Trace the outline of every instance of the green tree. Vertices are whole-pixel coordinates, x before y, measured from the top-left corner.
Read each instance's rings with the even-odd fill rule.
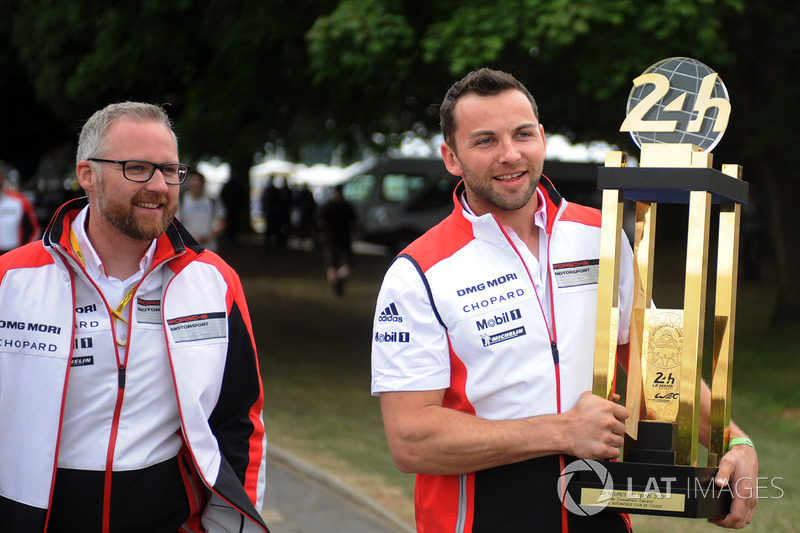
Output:
[[[245,177],[255,155],[270,141],[301,147],[312,137],[311,132],[324,130],[313,88],[309,85],[304,35],[318,15],[330,7],[325,1],[193,0],[125,2],[111,3],[94,0],[33,0],[26,2],[0,0],[0,9],[5,14],[0,24],[2,58],[22,74],[22,89],[32,90],[25,106],[57,119],[62,127],[53,142],[72,142],[82,121],[109,102],[130,99],[165,104],[176,123],[182,154],[190,160],[220,155]],[[43,152],[39,138],[28,137],[28,151],[1,155],[31,168],[31,160]],[[3,97],[2,107],[13,111],[17,102]],[[0,89],[2,96],[13,94],[8,86]],[[8,125],[11,131],[25,121]],[[8,130],[3,134],[11,137],[19,134]]]

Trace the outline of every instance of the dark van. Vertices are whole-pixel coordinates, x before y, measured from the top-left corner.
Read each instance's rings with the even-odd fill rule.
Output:
[[[452,192],[460,179],[448,173],[441,159],[429,158],[406,158],[390,159],[386,158],[379,160],[347,181],[343,188],[344,197],[354,206],[359,218],[359,240],[388,247],[391,253],[396,253],[449,214],[453,209]]]
[[[353,206],[358,214],[360,229],[360,240],[388,247],[391,253],[397,253],[413,240],[446,217],[453,209],[452,193],[460,179],[450,174],[440,158],[384,158],[378,160],[345,182],[343,189],[344,196]],[[554,183],[558,191],[569,200],[588,205],[599,206],[600,196],[596,188],[598,164],[594,163],[576,163],[546,160],[544,172]]]

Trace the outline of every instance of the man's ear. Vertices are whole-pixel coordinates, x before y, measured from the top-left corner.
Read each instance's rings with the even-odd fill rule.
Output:
[[[442,158],[449,173],[455,176],[463,177],[464,173],[463,168],[455,152],[448,144],[443,142],[440,147]]]
[[[76,175],[80,186],[86,191],[94,191],[97,181],[97,175],[93,167],[89,161],[85,160],[80,160],[76,166]]]

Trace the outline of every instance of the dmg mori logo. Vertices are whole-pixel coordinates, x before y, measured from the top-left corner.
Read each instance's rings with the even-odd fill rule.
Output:
[[[718,74],[702,63],[691,58],[677,57],[661,61],[651,66],[641,75],[633,80],[633,88],[628,98],[627,115],[619,131],[630,132],[632,138],[640,149],[644,143],[693,144],[705,151],[711,151],[721,138],[729,122],[731,107],[726,88]]]

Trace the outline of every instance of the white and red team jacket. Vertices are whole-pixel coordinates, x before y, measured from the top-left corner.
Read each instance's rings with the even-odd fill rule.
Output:
[[[102,508],[102,526],[97,518],[97,531],[136,531],[160,506],[168,517],[178,505],[189,517],[177,531],[267,532],[260,515],[265,486],[266,440],[262,417],[263,392],[251,324],[240,280],[231,267],[214,254],[202,249],[176,220],[158,240],[151,266],[131,297],[127,359],[151,348],[164,352],[164,337],[180,421],[178,431],[183,443],[180,453],[171,459],[152,466],[153,458],[142,458],[141,468],[134,464],[115,465],[115,453],[125,449],[125,457],[137,457],[137,446],[142,446],[136,429],[148,416],[148,409],[126,410],[125,394],[149,394],[136,386],[134,373],[126,376],[125,361],[107,362],[114,359],[111,309],[117,302],[105,302],[99,290],[76,290],[77,284],[92,284],[69,242],[70,224],[86,204],[85,198],[70,201],[58,210],[41,240],[0,256],[0,531],[42,533],[56,512],[62,525]],[[70,374],[96,364],[118,364],[119,380],[99,382],[98,387],[115,387],[116,404],[106,424],[93,428],[108,459],[103,472],[64,471],[59,464],[59,445]],[[61,509],[53,510],[53,494],[62,476],[67,476],[73,493],[61,494]],[[159,490],[178,488],[177,502],[160,500]],[[109,405],[86,405],[73,412],[109,412]],[[153,400],[153,409],[163,408],[163,398]],[[88,491],[75,490],[85,478]],[[141,494],[143,478],[150,494]],[[150,498],[148,510],[140,504]]]
[[[537,193],[545,200],[537,216],[544,216],[547,238],[537,259],[511,229],[502,226],[493,215],[473,216],[459,203],[465,187],[462,182],[454,192],[455,208],[451,215],[405,249],[387,271],[377,300],[372,345],[372,393],[445,389],[444,406],[488,419],[503,420],[566,412],[574,406],[581,393],[591,390],[596,316],[601,212],[563,200],[546,177],[542,177]],[[463,475],[417,475],[415,495],[416,521],[418,533],[461,533],[553,531],[629,531],[627,516],[610,514],[582,517],[568,512],[559,497],[559,475],[572,457],[550,456]],[[632,252],[625,244],[620,275],[618,344],[626,344],[633,293]],[[540,275],[539,266],[549,269]]]
[[[39,224],[32,206],[26,197],[18,191],[0,188],[0,253],[16,248],[31,241],[37,237],[39,230]]]

